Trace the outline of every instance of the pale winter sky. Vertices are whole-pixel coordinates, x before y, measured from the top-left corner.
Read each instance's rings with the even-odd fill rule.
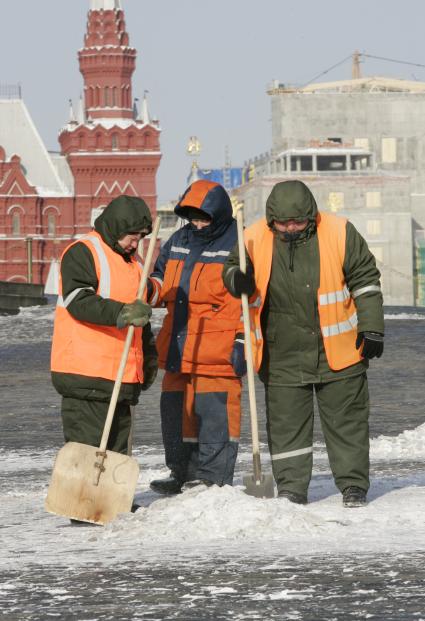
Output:
[[[158,176],[158,191],[160,202],[175,198],[184,190],[191,162],[186,153],[186,144],[190,135],[197,135],[203,147],[199,162],[204,167],[223,166],[227,144],[233,165],[241,165],[247,159],[270,149],[270,102],[265,89],[274,78],[285,83],[304,84],[357,50],[372,55],[425,64],[425,0],[320,0],[187,0],[122,0],[131,44],[138,50],[137,68],[133,82],[134,96],[142,97],[145,88],[149,91],[150,111],[159,118],[163,132],[161,142],[163,157]],[[2,33],[0,38],[1,84],[21,82],[24,99],[49,150],[58,150],[57,133],[69,117],[68,98],[77,100],[82,89],[82,79],[78,69],[77,51],[83,44],[89,0],[2,0]],[[384,75],[425,81],[425,68],[368,59],[361,67],[365,75]],[[352,65],[347,61],[319,79],[323,81],[350,78]]]

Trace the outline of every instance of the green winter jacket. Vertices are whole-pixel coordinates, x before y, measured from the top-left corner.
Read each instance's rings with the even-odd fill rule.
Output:
[[[76,320],[99,325],[115,326],[119,314],[124,304],[120,301],[103,298],[96,294],[98,283],[95,265],[91,251],[82,243],[76,243],[64,252],[61,263],[61,273],[63,297],[67,297],[76,289],[82,289],[66,308]],[[101,236],[104,242],[116,252],[122,255],[123,261],[131,260],[124,252],[117,242],[124,235],[152,228],[151,214],[145,202],[139,198],[124,195],[114,198],[95,221],[94,228]],[[55,388],[62,396],[81,399],[109,401],[111,396],[114,383],[105,379],[65,373],[52,372],[52,381]],[[122,383],[119,400],[132,404],[136,404],[141,390],[141,384]],[[150,323],[143,330],[143,347],[144,355],[153,355],[156,351]]]
[[[301,182],[292,180],[276,184],[266,202],[266,220],[271,229],[275,220],[281,221],[289,219],[309,220],[307,227],[296,240],[286,242],[278,232],[274,230],[274,240],[272,266],[267,296],[261,319],[265,345],[262,364],[259,374],[261,379],[268,385],[299,385],[332,381],[364,373],[368,366],[368,361],[364,360],[340,371],[332,371],[327,362],[320,326],[317,295],[320,277],[320,260],[316,226],[317,206],[311,191]],[[346,224],[346,249],[343,269],[348,289],[354,291],[370,286],[379,286],[380,274],[366,242],[351,223]],[[383,303],[381,291],[370,291],[355,298],[358,320],[358,332],[370,331],[384,334]],[[235,246],[224,267],[222,280],[232,294],[232,272],[239,263],[238,250]],[[248,269],[255,269],[247,255]]]

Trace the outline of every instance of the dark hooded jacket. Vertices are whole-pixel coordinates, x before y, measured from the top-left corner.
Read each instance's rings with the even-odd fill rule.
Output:
[[[363,373],[368,365],[366,360],[339,371],[332,371],[329,367],[325,354],[319,319],[317,293],[320,282],[320,260],[316,226],[318,211],[315,199],[306,185],[296,180],[279,183],[274,187],[266,203],[266,220],[274,235],[272,266],[266,301],[261,320],[265,344],[260,377],[266,383],[272,385],[298,385],[331,381]],[[366,242],[351,223],[346,223],[346,249],[343,269],[348,289],[353,292],[364,287],[379,285],[380,274]],[[382,294],[377,291],[371,291],[355,299],[358,321],[358,331],[384,332],[382,304]],[[309,220],[308,225],[302,233],[293,239],[283,239],[283,235],[273,229],[273,222],[290,219]],[[236,246],[225,265],[222,276],[226,285],[232,292],[232,272],[239,263],[238,251]],[[247,260],[251,271],[255,269],[247,254]]]
[[[210,217],[211,223],[199,231],[190,222],[174,233],[162,248],[151,276],[151,282],[155,291],[153,295],[157,305],[165,305],[168,311],[157,340],[160,367],[172,372],[193,373],[218,376],[235,376],[230,360],[235,335],[243,331],[240,319],[240,302],[232,297],[223,285],[221,277],[223,265],[237,239],[236,223],[232,216],[232,208],[229,196],[221,185],[203,180],[192,183],[175,208],[175,213],[184,219],[196,209]]]
[[[93,255],[84,243],[73,243],[64,253],[61,262],[61,273],[63,297],[69,296],[76,288],[80,290],[66,309],[76,320],[98,325],[115,326],[119,314],[124,304],[118,300],[106,299],[96,294],[98,282]],[[152,221],[149,209],[144,201],[140,198],[123,195],[113,199],[95,221],[94,228],[101,236],[104,242],[123,258],[123,263],[131,260],[117,243],[120,238],[129,233],[135,233],[145,229],[151,231]],[[72,374],[52,372],[52,381],[57,391],[63,396],[76,398],[109,401],[114,383],[101,378],[94,378]],[[135,404],[140,391],[140,384],[123,384],[120,394],[120,401],[125,400]],[[150,325],[143,330],[144,349],[150,345],[154,346]]]

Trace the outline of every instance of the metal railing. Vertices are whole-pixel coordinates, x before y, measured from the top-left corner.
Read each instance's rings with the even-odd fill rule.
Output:
[[[0,83],[0,99],[22,99],[22,89],[21,84],[4,84]]]

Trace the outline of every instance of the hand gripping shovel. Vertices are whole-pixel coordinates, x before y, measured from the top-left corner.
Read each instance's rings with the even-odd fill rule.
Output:
[[[258,423],[256,402],[253,360],[248,299],[246,294],[241,295],[245,341],[245,354],[247,366],[247,374],[249,397],[252,440],[253,462],[253,475],[244,475],[243,482],[246,494],[261,498],[274,498],[274,484],[272,474],[262,474],[259,444]],[[240,268],[242,272],[246,273],[246,261],[243,228],[243,217],[242,208],[238,207],[236,213],[238,236],[238,241]]]
[[[139,466],[137,461],[129,456],[114,452],[106,449],[117,401],[134,332],[134,326],[129,326],[117,376],[114,386],[99,448],[75,442],[68,442],[59,452],[56,458],[45,505],[46,511],[73,519],[103,525],[111,521],[120,513],[130,512],[139,475]],[[157,218],[154,225],[139,287],[137,298],[141,300],[146,285],[160,224],[160,218]]]

